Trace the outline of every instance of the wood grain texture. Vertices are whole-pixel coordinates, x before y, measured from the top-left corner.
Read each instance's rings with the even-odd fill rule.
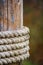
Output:
[[[22,5],[23,1],[23,0],[22,1],[20,0],[19,1],[13,0],[5,0],[5,2],[3,6],[3,8],[0,4],[1,9],[0,10],[1,12],[0,13],[2,13],[2,16],[0,16],[1,19],[0,22],[3,27],[2,26],[1,31],[5,30],[3,31],[8,30],[12,30],[20,28],[23,26],[23,3]]]

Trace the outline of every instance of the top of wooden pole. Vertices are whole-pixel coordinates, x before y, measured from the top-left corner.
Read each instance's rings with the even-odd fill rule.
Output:
[[[1,27],[2,25],[1,31],[12,30],[20,28],[23,26],[23,0],[18,0],[20,1],[16,0],[0,0],[1,6],[0,4],[1,10],[0,8],[0,13],[2,13],[2,16],[0,16],[1,20],[0,21]],[[3,7],[2,9],[2,5],[3,3]],[[2,17],[4,18],[1,18]]]

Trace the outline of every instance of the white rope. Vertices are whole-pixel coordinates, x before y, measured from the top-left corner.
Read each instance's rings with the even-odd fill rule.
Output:
[[[26,54],[18,55],[20,56],[15,56],[13,57],[0,59],[0,65],[11,63],[14,63],[18,61],[20,62],[20,61],[28,58],[29,57],[29,53],[27,52]]]
[[[0,60],[1,58],[5,58],[8,57],[6,58],[17,56],[23,54],[24,54],[29,51],[29,46],[26,47],[22,49],[10,51],[4,52],[0,52]]]
[[[4,39],[0,39],[0,45],[11,44],[16,43],[23,42],[29,39],[30,36],[28,35],[24,35],[26,36],[18,37],[10,38]]]
[[[21,43],[16,44],[4,45],[0,45],[0,52],[7,51],[9,51],[22,48],[26,46],[28,46],[29,42],[29,40],[26,41]]]
[[[29,29],[26,27],[21,28],[23,29],[13,30],[15,31],[10,31],[0,32],[0,38],[5,38],[12,37],[16,37],[25,35],[29,33]]]
[[[29,57],[29,52],[28,54],[29,49],[30,49],[28,45],[29,45],[29,37],[30,39],[29,32],[30,32],[28,28],[27,27],[23,27],[23,28],[17,30],[11,31],[0,32],[0,65],[11,63],[13,63],[14,61],[14,63],[18,61],[24,60],[25,59]]]

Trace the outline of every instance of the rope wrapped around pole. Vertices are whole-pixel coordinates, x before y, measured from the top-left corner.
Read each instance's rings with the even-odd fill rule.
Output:
[[[11,31],[0,32],[0,65],[12,63],[19,62],[22,60],[26,59],[30,56],[28,50],[29,52],[30,47],[29,49],[29,37],[30,39],[29,32],[30,32],[28,28],[27,27],[23,27],[23,28],[17,30]]]
[[[4,38],[15,37],[21,36],[25,35],[29,33],[29,29],[27,27],[23,27],[23,28],[17,30],[11,31],[0,32],[0,38]]]

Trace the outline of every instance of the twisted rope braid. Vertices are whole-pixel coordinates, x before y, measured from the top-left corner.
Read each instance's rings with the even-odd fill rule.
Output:
[[[29,57],[29,53],[28,52],[22,55],[17,56],[15,57],[16,56],[13,57],[0,59],[0,65],[11,63],[14,63],[21,60],[27,59]]]
[[[29,40],[26,41],[21,43],[8,45],[1,45],[0,48],[0,52],[7,51],[15,50],[18,49],[28,46],[29,42]]]
[[[0,60],[1,58],[5,58],[8,57],[6,58],[17,56],[23,54],[24,54],[29,51],[29,47],[28,46],[22,49],[10,51],[5,52],[1,52],[0,55]]]
[[[24,35],[26,36],[18,37],[10,38],[4,39],[0,39],[0,45],[4,45],[7,44],[5,45],[10,44],[16,43],[23,42],[29,39],[30,36],[28,35]]]
[[[25,59],[29,57],[29,52],[28,54],[29,49],[30,49],[28,45],[29,45],[29,37],[30,39],[29,33],[29,29],[26,27],[24,27],[18,30],[10,31],[0,32],[0,65],[11,63],[13,63],[14,61],[14,63],[18,61],[20,62],[20,61]]]
[[[15,37],[21,36],[25,35],[29,33],[29,29],[26,27],[24,27],[18,30],[12,31],[10,31],[0,32],[0,38],[4,38]]]

